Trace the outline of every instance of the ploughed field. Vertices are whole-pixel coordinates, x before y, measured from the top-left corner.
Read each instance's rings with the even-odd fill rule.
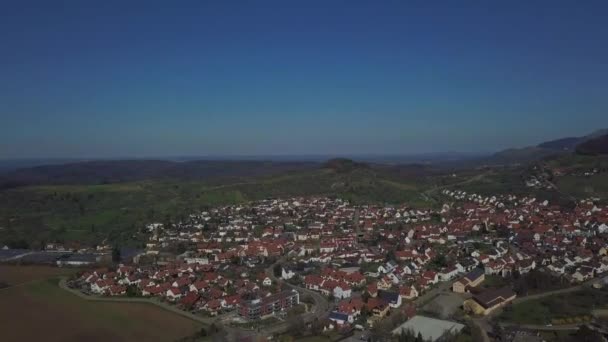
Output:
[[[2,329],[2,341],[105,341],[172,341],[191,335],[200,330],[201,324],[151,305],[136,303],[119,303],[89,302],[59,288],[57,276],[65,274],[65,270],[49,267],[25,267],[0,265],[0,276],[10,286],[0,290],[0,321],[3,327],[10,327],[10,329]]]

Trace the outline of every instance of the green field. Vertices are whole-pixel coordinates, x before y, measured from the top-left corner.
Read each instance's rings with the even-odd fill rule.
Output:
[[[605,308],[608,304],[608,291],[585,289],[579,291],[551,296],[544,298],[526,301],[506,308],[501,316],[501,319],[510,322],[520,324],[526,324],[543,325],[554,322],[554,320],[563,320],[591,315],[592,310]]]

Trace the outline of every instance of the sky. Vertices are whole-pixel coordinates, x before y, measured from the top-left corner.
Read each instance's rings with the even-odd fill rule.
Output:
[[[608,1],[599,1],[243,1],[39,1],[17,0],[0,3],[0,158],[66,157],[70,158],[233,155],[404,154],[453,151],[484,152],[529,145],[556,138],[581,135],[608,126]]]

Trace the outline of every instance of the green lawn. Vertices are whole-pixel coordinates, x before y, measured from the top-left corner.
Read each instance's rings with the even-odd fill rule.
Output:
[[[509,284],[509,280],[499,275],[486,275],[484,281],[481,285],[485,288],[498,288],[503,287]]]

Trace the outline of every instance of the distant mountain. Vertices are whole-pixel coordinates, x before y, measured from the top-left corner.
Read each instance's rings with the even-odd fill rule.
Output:
[[[567,137],[569,138],[564,138],[550,141],[542,143],[536,147],[540,148],[563,151],[572,151],[579,144],[586,139],[583,137]]]
[[[350,159],[344,158],[335,158],[328,161],[322,165],[325,168],[331,169],[337,172],[348,172],[352,171],[356,169],[369,168],[369,165],[364,163],[354,161]]]
[[[583,143],[589,140],[608,134],[608,129],[601,129],[587,135],[579,137],[570,137],[558,139],[541,143],[536,147],[542,148],[561,151],[574,151],[578,145]]]
[[[156,160],[116,160],[112,161],[94,161],[32,167],[15,170],[0,175],[0,189],[11,188],[30,185],[55,184],[99,184],[125,182],[152,179],[200,180],[267,176],[287,172],[314,169],[319,168],[320,164],[313,162],[279,162],[257,161],[197,161],[179,162]]]
[[[576,147],[576,153],[584,155],[603,155],[608,154],[608,134],[606,134],[583,142]]]
[[[545,158],[558,155],[572,153],[576,150],[578,146],[592,139],[608,134],[608,129],[602,129],[581,137],[568,137],[544,142],[537,145],[528,147],[507,149],[494,154],[489,157],[480,159],[478,163],[489,165],[501,165],[523,163],[531,162]]]

